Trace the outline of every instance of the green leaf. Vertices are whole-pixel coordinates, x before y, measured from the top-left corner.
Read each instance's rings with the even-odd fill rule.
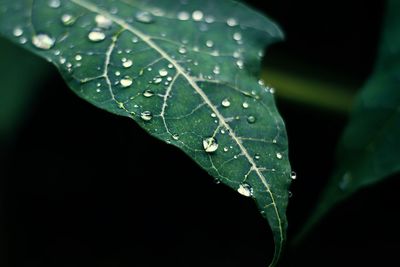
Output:
[[[55,64],[71,88],[80,96],[96,106],[116,114],[132,118],[152,135],[181,149],[217,180],[229,186],[243,195],[255,199],[262,214],[269,221],[275,240],[275,255],[271,266],[275,266],[280,256],[286,236],[287,220],[285,215],[288,199],[288,187],[291,181],[285,127],[275,107],[272,89],[266,87],[257,80],[263,51],[267,45],[282,39],[283,35],[279,28],[267,18],[239,3],[231,1],[197,0],[131,1],[91,0],[0,0],[0,28],[4,35]]]
[[[47,64],[42,60],[38,58],[7,41],[0,38],[0,70],[1,76],[0,99],[0,105],[1,109],[0,116],[0,142],[7,142],[13,135],[18,127],[29,112],[29,106],[39,89],[40,83],[45,77],[49,69]],[[17,61],[19,64],[12,64]],[[20,78],[23,73],[23,79]]]
[[[356,100],[349,124],[345,130],[338,146],[337,160],[338,164],[337,168],[318,204],[315,212],[298,238],[303,237],[334,205],[350,196],[360,189],[381,181],[400,170],[400,48],[400,17],[398,13],[400,6],[400,0],[389,0],[387,10],[386,21],[383,27],[383,38],[375,71],[358,96]]]

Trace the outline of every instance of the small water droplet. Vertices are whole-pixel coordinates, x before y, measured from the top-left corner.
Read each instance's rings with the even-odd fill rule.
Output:
[[[150,90],[146,90],[143,92],[143,96],[147,98],[149,98],[153,96],[154,96],[154,92]]]
[[[115,74],[117,77],[121,75],[120,71],[116,71]]]
[[[168,71],[166,69],[163,69],[159,70],[159,75],[162,77],[164,77],[168,75]]]
[[[133,81],[131,77],[127,76],[124,77],[124,78],[120,80],[120,83],[122,87],[126,88],[132,85]]]
[[[190,16],[190,14],[189,13],[185,11],[182,11],[178,13],[177,17],[179,20],[184,21],[189,20]]]
[[[211,117],[214,118],[218,117],[217,116],[215,113],[211,113]]]
[[[252,124],[256,122],[256,117],[252,115],[248,116],[247,119],[248,123]]]
[[[293,197],[293,193],[290,191],[288,191],[288,197],[291,198]]]
[[[122,64],[124,68],[129,68],[133,65],[133,61],[131,60],[127,60],[122,63]]]
[[[224,152],[228,152],[229,148],[228,147],[224,147],[223,150]]]
[[[228,18],[227,21],[227,25],[231,27],[237,26],[238,24],[237,20],[234,18]]]
[[[222,102],[222,106],[228,108],[226,107],[230,107],[231,103],[229,100],[230,99],[224,99]]]
[[[258,160],[262,157],[258,154],[255,154],[254,159],[256,160]]]
[[[237,192],[246,197],[249,197],[253,196],[253,189],[250,185],[246,183],[242,183],[237,190]]]
[[[242,36],[241,33],[237,32],[235,34],[234,32],[233,38],[235,41],[239,41],[242,40]]]
[[[192,13],[192,17],[194,21],[200,21],[202,20],[204,15],[202,11],[198,10],[197,10]]]
[[[219,144],[218,146],[217,140],[213,137],[209,137],[203,140],[203,147],[206,152],[209,153],[215,152],[218,148]]]
[[[292,171],[290,176],[292,180],[296,180],[297,179],[297,175],[296,172]]]
[[[249,108],[249,104],[247,102],[243,102],[242,105],[243,108],[245,109]]]
[[[244,65],[244,64],[243,60],[238,60],[237,59],[236,64],[240,69],[243,69]]]
[[[215,66],[213,70],[213,73],[217,75],[220,74],[220,67],[219,66]]]
[[[34,46],[38,48],[43,50],[47,50],[51,49],[54,45],[55,43],[55,39],[46,34],[40,33],[42,34],[38,34],[32,37],[32,42]]]
[[[145,121],[151,121],[153,117],[152,113],[149,111],[145,111],[141,113],[141,119]]]
[[[178,51],[180,54],[186,54],[187,53],[187,49],[184,47],[180,47]]]
[[[345,190],[347,189],[351,182],[352,178],[351,174],[348,172],[346,172],[343,176],[340,182],[339,183],[339,188],[344,191]]]
[[[99,14],[100,15],[96,15],[95,20],[95,21],[97,25],[97,27],[106,29],[110,28],[112,24],[112,20],[104,16]]]
[[[156,84],[160,84],[162,82],[162,78],[161,77],[157,77],[153,79],[153,83]]]
[[[16,27],[15,29],[14,27],[13,34],[15,37],[19,37],[23,35],[23,31],[22,28],[18,27]]]
[[[176,134],[172,135],[172,138],[175,140],[179,140],[179,136],[180,138],[179,134]]]
[[[135,16],[135,19],[139,22],[148,24],[154,22],[154,18],[153,18],[152,14],[146,11],[139,11],[141,12],[137,12]]]
[[[49,0],[49,1],[48,3],[51,8],[59,8],[61,5],[61,1],[59,0]]]
[[[89,32],[88,37],[90,41],[95,42],[100,42],[104,40],[106,36],[104,32],[100,29],[98,28],[96,28]]]
[[[63,14],[61,17],[61,22],[66,26],[70,26],[74,24],[76,20],[76,18],[70,14]]]
[[[276,152],[276,156],[278,159],[282,159],[283,157],[283,155],[282,154],[278,152],[277,154]]]
[[[210,40],[207,40],[206,42],[206,46],[210,48],[212,48],[214,46],[214,42]]]
[[[77,61],[81,61],[82,60],[82,56],[78,54],[75,56],[75,60]]]

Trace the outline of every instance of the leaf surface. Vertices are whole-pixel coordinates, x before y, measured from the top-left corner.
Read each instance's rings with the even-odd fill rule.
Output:
[[[328,184],[314,213],[300,236],[304,236],[334,205],[350,196],[364,187],[372,185],[389,177],[400,170],[400,52],[400,17],[398,13],[400,6],[400,0],[388,0],[386,20],[383,26],[383,36],[375,71],[357,97],[349,123],[345,130],[338,146],[337,160],[338,164],[336,171]]]
[[[224,183],[245,196],[254,198],[262,214],[269,221],[275,240],[275,255],[271,266],[275,265],[281,253],[286,236],[287,221],[285,215],[288,199],[288,187],[291,181],[285,127],[274,104],[273,91],[257,80],[264,47],[283,38],[279,28],[267,18],[239,3],[231,1],[195,0],[132,1],[126,0],[113,1],[73,0],[0,0],[0,31],[10,39],[52,62],[56,65],[71,88],[81,97],[101,108],[116,114],[132,118],[152,135],[181,149],[218,181]]]

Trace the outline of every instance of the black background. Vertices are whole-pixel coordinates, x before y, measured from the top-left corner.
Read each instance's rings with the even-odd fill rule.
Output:
[[[130,120],[109,114],[90,105],[75,96],[53,70],[52,80],[43,81],[41,93],[13,143],[2,149],[2,210],[1,219],[3,223],[2,253],[4,266],[30,267],[41,266],[239,266],[266,266],[272,256],[273,244],[268,224],[259,215],[252,200],[244,198],[222,185],[216,185],[209,176],[187,157],[176,149],[150,137]],[[287,35],[286,42],[274,46],[269,52],[274,64],[279,64],[279,58],[289,58],[350,77],[359,88],[371,72],[374,63],[384,7],[384,1],[339,0],[335,1],[289,0],[273,1],[249,1],[281,24]],[[398,266],[399,237],[398,200],[399,179],[389,179],[378,185],[364,190],[332,211],[299,247],[288,246],[281,266],[394,266]],[[286,122],[289,135],[291,162],[299,177],[292,187],[293,196],[288,211],[290,237],[294,235],[309,214],[334,166],[334,148],[347,119],[345,115],[321,111],[278,99],[278,106]]]

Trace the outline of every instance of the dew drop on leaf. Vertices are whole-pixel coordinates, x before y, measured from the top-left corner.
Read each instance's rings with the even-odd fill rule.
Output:
[[[66,26],[70,26],[74,24],[76,20],[77,19],[70,14],[63,14],[61,17],[61,22]]]
[[[166,69],[163,69],[159,70],[159,75],[162,77],[164,77],[168,75],[168,71]]]
[[[249,108],[249,104],[247,102],[243,102],[242,105],[243,108],[245,109]]]
[[[132,60],[127,60],[122,63],[122,64],[124,68],[130,68],[133,64]]]
[[[106,29],[110,27],[111,27],[112,23],[112,20],[102,15],[97,15],[96,14],[95,21],[97,25],[97,27]]]
[[[255,160],[259,160],[261,158],[259,154],[255,154],[254,158]]]
[[[175,140],[179,140],[179,136],[180,137],[178,134],[174,134],[173,136],[172,134],[172,138]]]
[[[290,176],[292,180],[296,180],[297,179],[297,175],[296,172],[292,171]]]
[[[251,115],[247,117],[247,119],[248,123],[252,124],[256,122],[256,120],[255,116]]]
[[[49,7],[54,8],[59,8],[61,5],[61,1],[59,0],[49,0],[48,5],[49,3]]]
[[[124,77],[124,78],[120,80],[120,83],[122,87],[126,88],[132,85],[133,81],[131,77],[127,76]]]
[[[15,37],[19,37],[23,35],[23,31],[22,28],[18,27],[16,27],[15,29],[14,27],[13,34]]]
[[[135,18],[138,22],[149,24],[154,22],[154,18],[153,18],[152,14],[146,11],[140,11],[136,13]]]
[[[190,16],[190,14],[189,13],[185,11],[182,11],[178,13],[177,17],[179,20],[184,21],[189,20]]]
[[[100,42],[104,40],[106,36],[104,32],[100,29],[98,28],[96,28],[89,32],[88,37],[90,41],[95,42]]]
[[[152,113],[149,111],[145,111],[141,113],[141,119],[145,121],[151,121],[153,117]]]
[[[253,194],[253,189],[250,185],[246,183],[242,183],[237,190],[237,192],[246,197],[251,197]]]
[[[229,100],[230,99],[224,99],[222,102],[222,106],[228,108],[226,107],[230,107],[231,103]]]
[[[192,17],[194,21],[200,21],[202,20],[204,15],[202,11],[198,10],[197,10],[192,13]]]
[[[282,154],[278,152],[277,154],[276,152],[276,156],[278,159],[282,159],[283,157],[283,155]]]
[[[154,92],[150,90],[146,90],[143,92],[143,96],[147,98],[149,98],[153,96],[154,96]]]
[[[219,144],[218,146],[217,140],[213,137],[209,137],[203,140],[203,147],[205,151],[205,152],[210,153],[215,152],[218,148]]]
[[[231,27],[237,26],[238,24],[237,20],[234,18],[231,18],[227,19],[227,25]]]
[[[55,39],[46,34],[42,33],[41,33],[32,37],[32,44],[36,47],[43,50],[47,50],[51,49],[54,45],[55,43]]]

